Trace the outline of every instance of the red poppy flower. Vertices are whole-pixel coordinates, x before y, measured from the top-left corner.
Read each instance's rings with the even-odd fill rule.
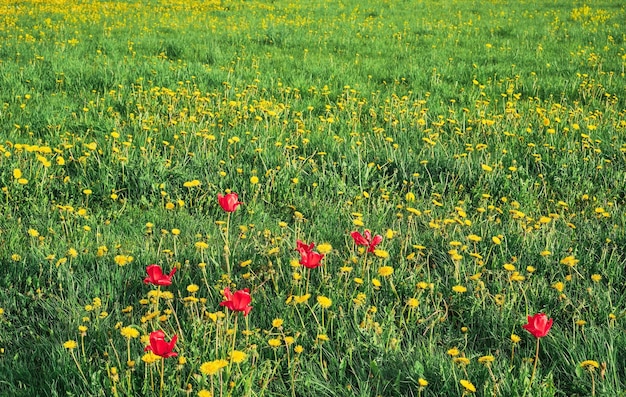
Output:
[[[144,283],[148,284],[152,284],[162,286],[168,286],[172,283],[171,279],[177,270],[175,266],[168,275],[163,274],[161,266],[154,264],[151,265],[147,266],[146,270],[148,275],[149,276],[144,279]]]
[[[221,302],[219,306],[224,306],[233,311],[239,311],[244,313],[244,317],[248,315],[252,308],[250,305],[251,301],[251,297],[248,288],[235,291],[233,294],[227,286],[222,293],[227,300]]]
[[[351,235],[357,245],[362,245],[368,247],[367,252],[373,252],[376,246],[382,242],[383,238],[381,235],[377,235],[372,238],[370,230],[365,230],[363,235],[357,231],[352,232]]]
[[[177,340],[177,335],[174,335],[169,343],[165,341],[165,335],[162,330],[158,330],[150,333],[150,345],[146,346],[145,351],[152,351],[154,354],[164,358],[175,357],[178,355],[175,351],[174,353],[173,350]]]
[[[237,208],[242,203],[238,201],[238,193],[229,193],[225,195],[218,193],[217,198],[218,196],[218,201],[223,210],[227,212],[234,212]]]
[[[523,326],[524,330],[525,329],[537,338],[541,338],[547,335],[553,323],[553,319],[548,319],[545,313],[538,313],[533,316],[528,316],[528,323]]]

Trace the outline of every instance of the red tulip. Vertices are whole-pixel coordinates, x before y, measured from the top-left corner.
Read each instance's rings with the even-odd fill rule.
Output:
[[[236,207],[242,204],[242,203],[238,201],[238,193],[229,193],[225,195],[218,193],[218,201],[223,210],[227,212],[233,212],[238,208]]]
[[[300,240],[297,240],[297,245],[296,249],[301,255],[304,254],[312,252],[312,250],[315,244],[313,242],[308,245]]]
[[[168,286],[172,283],[171,279],[177,270],[175,266],[168,275],[163,274],[161,266],[154,264],[151,265],[147,266],[146,270],[148,275],[149,276],[144,279],[144,283],[148,284],[152,284],[162,286]]]
[[[173,336],[170,342],[165,342],[165,333],[161,330],[151,332],[150,337],[150,345],[145,347],[144,351],[152,351],[154,354],[164,358],[175,357],[178,355],[173,350],[177,340],[177,335]]]
[[[301,259],[299,263],[305,267],[311,269],[321,266],[321,260],[323,259],[324,255],[317,252],[309,252],[311,253],[303,254],[301,255]]]
[[[296,250],[300,253],[301,257],[300,264],[307,268],[312,269],[321,266],[321,261],[324,255],[312,250],[315,244],[316,243],[312,242],[308,245],[297,239],[297,245]]]
[[[382,242],[383,238],[381,235],[377,235],[372,238],[370,230],[365,230],[363,235],[357,231],[352,232],[351,235],[357,245],[368,246],[367,252],[373,252],[376,246]]]
[[[237,311],[244,312],[244,316],[248,315],[252,308],[250,305],[251,301],[251,298],[248,287],[244,289],[235,291],[233,294],[227,286],[222,293],[227,300],[221,302],[219,306],[224,306],[233,311]]]
[[[525,329],[537,338],[541,338],[547,335],[553,323],[553,319],[548,319],[545,313],[538,313],[533,316],[528,316],[528,323],[522,327]]]

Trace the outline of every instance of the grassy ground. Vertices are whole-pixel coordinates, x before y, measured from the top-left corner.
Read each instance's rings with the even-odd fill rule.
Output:
[[[549,396],[626,395],[624,210],[626,173],[625,8],[617,2],[527,1],[188,1],[4,1],[0,1],[0,211],[0,396],[157,396],[313,396]],[[149,333],[159,329],[177,338],[177,358],[158,359],[144,351]],[[245,317],[221,306],[223,288],[250,290],[253,310]],[[536,338],[522,328],[530,314],[545,312],[554,322],[535,359]],[[325,255],[318,269],[301,267],[295,241],[312,242]],[[177,269],[170,286],[156,287],[143,283],[148,264]],[[350,232],[367,230],[384,238],[372,253],[356,245]],[[218,204],[217,193],[237,192],[243,205],[228,215]]]

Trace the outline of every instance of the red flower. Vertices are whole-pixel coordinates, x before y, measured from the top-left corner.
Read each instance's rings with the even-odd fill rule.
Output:
[[[321,261],[324,255],[312,250],[315,244],[316,243],[312,242],[308,245],[297,239],[297,245],[296,250],[300,253],[301,257],[300,264],[307,268],[312,269],[321,266]]]
[[[300,240],[297,240],[297,245],[296,249],[302,256],[302,254],[306,254],[312,252],[312,250],[315,244],[313,242],[308,245]]]
[[[161,266],[154,264],[151,265],[147,266],[146,270],[148,275],[149,276],[144,279],[144,283],[148,284],[152,284],[162,286],[168,286],[172,283],[171,279],[177,270],[175,266],[168,275],[163,274]]]
[[[541,338],[547,335],[553,323],[553,319],[548,319],[545,313],[538,313],[533,316],[528,316],[528,323],[522,327],[525,329],[537,338]]]
[[[224,306],[233,311],[237,311],[244,312],[244,316],[248,315],[252,308],[250,305],[251,301],[251,298],[248,287],[244,289],[235,291],[233,294],[227,286],[222,293],[227,300],[221,302],[219,306]]]
[[[223,210],[227,212],[233,212],[238,208],[236,207],[242,204],[242,203],[238,201],[238,193],[229,193],[225,195],[218,193],[218,201]]]
[[[352,232],[351,235],[357,245],[368,246],[367,252],[373,252],[376,246],[382,242],[383,238],[381,235],[377,235],[372,238],[370,230],[365,230],[363,235],[357,231]]]
[[[177,335],[173,336],[170,342],[165,342],[165,333],[161,330],[151,332],[150,337],[150,345],[145,347],[144,351],[152,351],[154,354],[164,358],[175,357],[178,355],[173,350],[177,340]]]
[[[321,260],[323,259],[324,255],[317,252],[312,252],[305,254],[301,254],[301,259],[299,263],[305,267],[311,269],[321,266]]]

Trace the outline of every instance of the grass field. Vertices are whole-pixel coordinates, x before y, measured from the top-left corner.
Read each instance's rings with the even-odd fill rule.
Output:
[[[275,0],[159,0],[135,1],[0,0],[0,396],[617,396],[626,396],[626,217],[626,6],[615,1]],[[554,321],[539,337],[522,327],[538,312]],[[218,194],[237,193],[240,206],[218,202]],[[150,264],[160,265],[166,276],[148,277]],[[159,329],[166,340],[149,341]]]

